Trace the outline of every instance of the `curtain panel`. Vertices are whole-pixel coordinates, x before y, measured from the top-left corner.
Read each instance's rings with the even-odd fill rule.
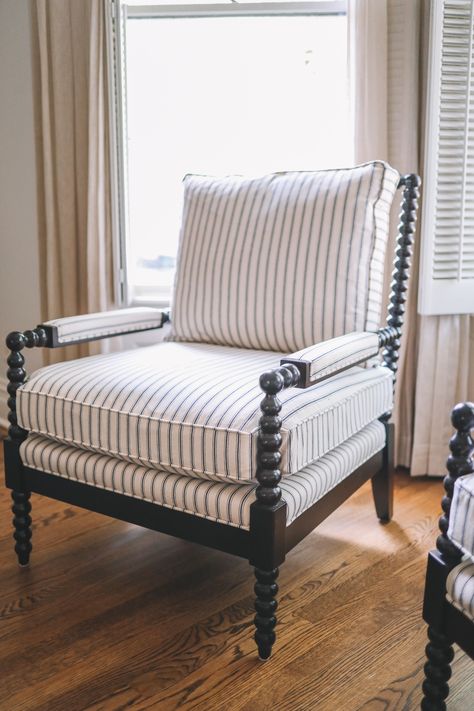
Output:
[[[37,144],[40,241],[41,298],[43,320],[103,310],[113,304],[111,210],[109,150],[109,120],[107,108],[106,27],[105,21],[106,3],[102,0],[35,0],[33,4],[33,22]],[[94,351],[98,348],[94,343],[92,347],[82,346],[48,353],[50,359],[62,360]]]
[[[355,155],[356,163],[382,157],[402,172],[418,172],[423,179],[424,113],[426,89],[428,38],[430,0],[349,0],[349,45]],[[421,316],[416,312],[419,277],[420,230],[418,226],[412,273],[400,359],[396,409],[393,417],[396,427],[395,463],[410,468],[412,476],[425,475],[444,476],[448,442],[451,435],[450,412],[456,402],[474,398],[474,319],[469,316]],[[385,278],[385,291],[388,296],[394,249],[388,250]],[[394,247],[398,217],[395,209],[392,218],[392,238]]]

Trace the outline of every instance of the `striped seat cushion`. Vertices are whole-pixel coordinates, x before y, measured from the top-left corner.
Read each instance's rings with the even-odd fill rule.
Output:
[[[474,621],[474,564],[469,558],[454,568],[449,574],[446,583],[447,592],[446,596],[449,602],[466,615],[470,620]]]
[[[257,178],[186,176],[184,183],[184,206],[172,314],[171,340],[202,342],[291,353],[351,331],[375,330],[380,326],[384,265],[390,209],[399,178],[399,173],[386,164],[378,161],[350,169],[272,174]]]
[[[448,535],[457,546],[474,562],[474,475],[470,474],[459,478],[455,482],[453,498],[450,509]]]
[[[125,352],[100,355],[48,366],[37,371],[18,391],[17,406],[19,423],[26,429],[77,446],[166,471],[200,477],[247,481],[255,477],[256,442],[262,395],[259,385],[259,375],[266,370],[277,367],[282,354],[193,343],[163,343]],[[283,474],[295,473],[340,444],[392,407],[392,376],[388,369],[378,366],[371,368],[355,367],[307,390],[291,389],[281,393],[283,424]]]
[[[250,505],[255,499],[255,484],[249,483],[239,485],[198,479],[125,462],[116,458],[85,451],[73,446],[58,443],[39,435],[30,435],[21,447],[21,456],[26,465],[39,470],[82,482],[98,487],[125,494],[216,521],[247,529],[250,521]],[[297,473],[285,478],[281,483],[283,497],[287,503],[287,525],[290,523],[360,465],[383,447],[385,442],[385,431],[382,424],[376,421],[317,461]]]

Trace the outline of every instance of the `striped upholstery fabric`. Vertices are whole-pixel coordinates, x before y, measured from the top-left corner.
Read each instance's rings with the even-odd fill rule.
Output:
[[[161,310],[149,307],[135,307],[55,319],[41,324],[55,329],[58,345],[84,340],[99,338],[155,328],[159,328],[163,323],[164,314]]]
[[[184,206],[172,311],[172,331],[169,340],[202,342],[291,353],[336,336],[353,331],[375,330],[380,326],[384,265],[390,208],[399,178],[397,171],[381,161],[350,169],[281,173],[255,178],[186,176],[184,184]]]
[[[255,477],[256,441],[262,394],[259,385],[259,375],[266,370],[277,367],[282,354],[193,343],[163,343],[130,351],[102,355],[51,365],[37,371],[17,392],[18,421],[25,429],[87,449],[166,471],[212,479],[220,477],[248,481]],[[340,444],[392,407],[392,375],[388,369],[379,366],[371,368],[352,368],[308,390],[288,389],[281,394],[283,423],[282,470],[284,474],[295,473]]]
[[[457,546],[474,561],[474,475],[466,475],[456,480],[454,488],[454,494],[450,509],[449,524],[448,535]]]
[[[353,332],[309,347],[282,359],[280,363],[308,364],[310,379],[315,381],[329,376],[336,371],[349,367],[354,364],[370,358],[378,354],[379,348],[379,339],[377,333],[371,332]]]
[[[26,465],[39,470],[87,483],[93,486],[115,491],[199,516],[246,529],[250,528],[250,504],[255,500],[255,484],[234,484],[209,481],[160,471],[59,443],[38,435],[30,435],[21,447],[21,458]],[[288,505],[287,524],[291,522],[365,461],[382,448],[385,442],[385,430],[381,423],[376,421],[335,449],[301,471],[284,479],[281,484],[283,496]]]
[[[453,569],[449,574],[446,582],[447,592],[446,596],[449,602],[466,615],[470,620],[474,621],[474,563],[469,559],[467,559]]]

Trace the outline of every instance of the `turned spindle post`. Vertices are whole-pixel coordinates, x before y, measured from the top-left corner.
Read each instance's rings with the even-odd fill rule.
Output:
[[[423,694],[423,698],[421,704],[422,711],[446,711],[446,705],[445,700],[449,694],[449,687],[448,682],[451,676],[451,663],[454,657],[454,651],[450,639],[444,634],[429,626],[428,631],[429,641],[425,649],[427,660],[424,666],[425,679],[422,686]]]
[[[392,279],[386,329],[380,329],[383,333],[381,345],[385,345],[383,356],[384,363],[393,372],[393,382],[395,386],[398,367],[399,353],[408,289],[415,233],[420,181],[419,177],[415,173],[402,177],[399,184],[403,186],[403,196],[399,220],[396,254]]]
[[[11,332],[6,339],[6,344],[10,351],[7,360],[8,368],[7,372],[8,384],[7,389],[9,397],[8,402],[9,411],[8,418],[10,424],[8,432],[9,438],[13,441],[20,443],[26,436],[26,432],[19,426],[17,421],[16,400],[17,389],[26,381],[26,372],[24,368],[25,361],[21,352],[26,345],[26,340],[22,332]]]
[[[451,452],[447,460],[448,475],[444,479],[445,495],[442,500],[442,507],[443,513],[439,520],[439,528],[441,532],[437,539],[436,545],[439,552],[449,570],[462,561],[462,551],[448,538],[449,518],[455,482],[461,476],[474,473],[474,442],[471,436],[471,431],[474,427],[474,403],[462,403],[455,406],[452,412],[451,420],[456,431],[450,440],[449,447]],[[449,693],[448,681],[451,675],[451,662],[454,656],[452,641],[445,633],[431,624],[428,628],[429,643],[426,647],[425,679],[423,683],[423,698],[421,706],[423,711],[446,711],[446,705],[445,701]]]
[[[300,374],[297,367],[289,364],[263,374],[260,379],[260,386],[265,394],[260,406],[262,414],[260,418],[257,448],[257,479],[259,484],[256,490],[257,515],[275,512],[281,499],[280,478],[281,448],[282,439],[280,431],[282,424],[280,416],[281,406],[278,395],[283,389],[294,386],[299,382]],[[255,604],[256,615],[254,621],[256,629],[255,636],[260,659],[265,660],[269,658],[276,638],[275,632],[278,588],[276,581],[279,572],[278,567],[263,568],[255,567],[256,582],[254,589],[256,597]]]
[[[442,500],[441,505],[443,512],[439,520],[439,528],[441,532],[436,542],[437,548],[450,567],[454,567],[461,561],[462,553],[459,549],[447,536],[451,503],[454,491],[455,481],[460,477],[474,472],[474,442],[470,432],[474,427],[474,403],[462,403],[455,406],[451,415],[451,422],[456,431],[449,441],[450,454],[446,463],[448,473],[442,482],[446,493]]]
[[[395,388],[402,332],[408,289],[415,232],[420,180],[417,175],[411,174],[401,178],[399,185],[404,187],[399,220],[396,253],[392,275],[389,305],[386,326],[378,330],[379,345],[383,350],[384,365],[391,370],[393,378],[393,393]],[[383,455],[383,467],[372,478],[371,483],[376,512],[381,522],[390,522],[393,513],[394,426],[389,422],[392,411],[388,411],[379,418],[386,427],[386,443]]]
[[[9,439],[18,449],[28,433],[18,425],[16,400],[17,390],[26,381],[25,360],[21,352],[25,347],[30,348],[46,345],[46,334],[42,328],[22,332],[16,331],[10,333],[6,339],[6,344],[10,352],[7,358],[8,368],[7,372],[8,384],[7,389],[9,397],[8,402],[9,411],[8,418],[10,424],[8,432]],[[15,545],[15,550],[20,566],[27,566],[32,548],[31,539],[31,513],[30,493],[19,486],[12,491],[13,503],[12,507]]]

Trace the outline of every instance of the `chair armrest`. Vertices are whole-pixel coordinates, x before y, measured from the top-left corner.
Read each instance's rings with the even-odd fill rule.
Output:
[[[305,388],[332,376],[357,364],[364,362],[378,353],[381,343],[379,333],[375,332],[354,332],[313,345],[294,353],[280,360],[280,365],[292,364],[296,366],[300,373],[300,381],[296,387]]]
[[[156,308],[140,307],[134,307],[51,320],[39,325],[38,329],[43,329],[46,334],[46,347],[52,348],[91,341],[114,336],[153,329],[160,328],[170,319],[167,312]]]

